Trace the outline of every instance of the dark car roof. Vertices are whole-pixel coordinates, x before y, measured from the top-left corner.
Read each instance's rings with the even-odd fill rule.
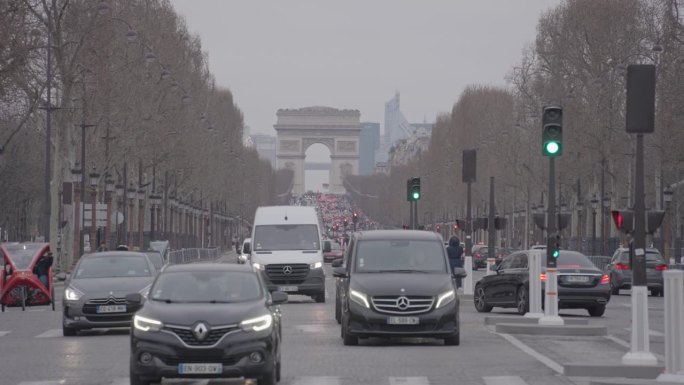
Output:
[[[362,231],[357,233],[357,239],[360,240],[437,240],[442,241],[438,235],[438,234],[430,231],[408,230],[371,230],[369,231]]]
[[[233,264],[217,263],[194,263],[190,264],[177,264],[168,266],[163,272],[191,272],[195,271],[199,272],[212,271],[245,272],[254,272],[253,267],[246,265]]]
[[[100,258],[112,257],[135,256],[142,257],[146,258],[145,252],[131,251],[106,251],[102,252],[98,252],[86,254],[83,255],[82,258]]]

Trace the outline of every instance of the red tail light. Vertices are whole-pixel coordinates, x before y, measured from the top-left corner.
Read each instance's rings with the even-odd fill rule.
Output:
[[[544,282],[546,281],[546,273],[541,273],[540,276],[541,281]]]
[[[475,258],[479,258],[480,257],[480,253],[475,253],[474,256]]]
[[[610,283],[610,279],[609,276],[604,274],[601,278],[600,284],[608,284]]]
[[[616,269],[621,270],[629,270],[630,268],[630,266],[626,264],[618,263],[616,265]]]
[[[661,271],[668,270],[668,266],[666,265],[659,265],[658,267],[657,265],[655,269],[658,271]]]

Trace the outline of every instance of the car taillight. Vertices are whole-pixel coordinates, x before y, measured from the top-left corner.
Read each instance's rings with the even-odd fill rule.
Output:
[[[608,284],[610,283],[610,279],[609,276],[604,274],[605,275],[602,275],[600,283],[603,284]]]
[[[616,265],[616,269],[621,270],[629,270],[629,265],[620,263],[617,263]]]
[[[658,271],[661,271],[668,270],[668,266],[666,265],[659,265],[654,268]]]
[[[546,273],[541,273],[540,276],[541,282],[545,282],[546,280]]]
[[[479,258],[480,257],[480,253],[475,253],[474,256],[475,258]]]

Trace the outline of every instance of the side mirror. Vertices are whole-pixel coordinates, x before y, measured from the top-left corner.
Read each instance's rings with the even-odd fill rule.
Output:
[[[271,303],[274,304],[279,304],[286,303],[288,300],[288,294],[284,292],[280,291],[276,291],[272,293],[271,294]]]
[[[56,275],[57,280],[61,282],[66,280],[68,277],[66,273],[62,272]]]
[[[11,275],[11,266],[8,264],[3,267],[5,267],[5,271],[6,275]]]
[[[342,267],[335,267],[333,270],[333,276],[339,278],[345,278],[347,277],[347,273],[346,270]]]
[[[467,275],[466,270],[461,267],[454,267],[453,271],[453,275],[456,277],[466,277]]]
[[[343,263],[343,259],[342,258],[338,258],[338,259],[333,260],[331,265],[333,268],[342,267]]]
[[[143,296],[139,293],[132,293],[126,295],[125,298],[127,302],[128,303],[134,305],[140,305],[143,301]]]
[[[249,254],[251,252],[250,248],[250,244],[245,244],[242,249],[242,253],[245,254]]]

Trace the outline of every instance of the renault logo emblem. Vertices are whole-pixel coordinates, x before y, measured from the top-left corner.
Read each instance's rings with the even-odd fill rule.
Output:
[[[197,340],[200,341],[204,340],[208,334],[209,330],[207,326],[203,323],[198,323],[193,329],[193,333]]]
[[[402,296],[397,299],[396,304],[397,308],[401,310],[405,310],[408,308],[410,304],[410,300],[406,297],[404,296]]]
[[[282,270],[285,275],[289,275],[292,274],[293,270],[294,269],[290,266],[284,266]]]

